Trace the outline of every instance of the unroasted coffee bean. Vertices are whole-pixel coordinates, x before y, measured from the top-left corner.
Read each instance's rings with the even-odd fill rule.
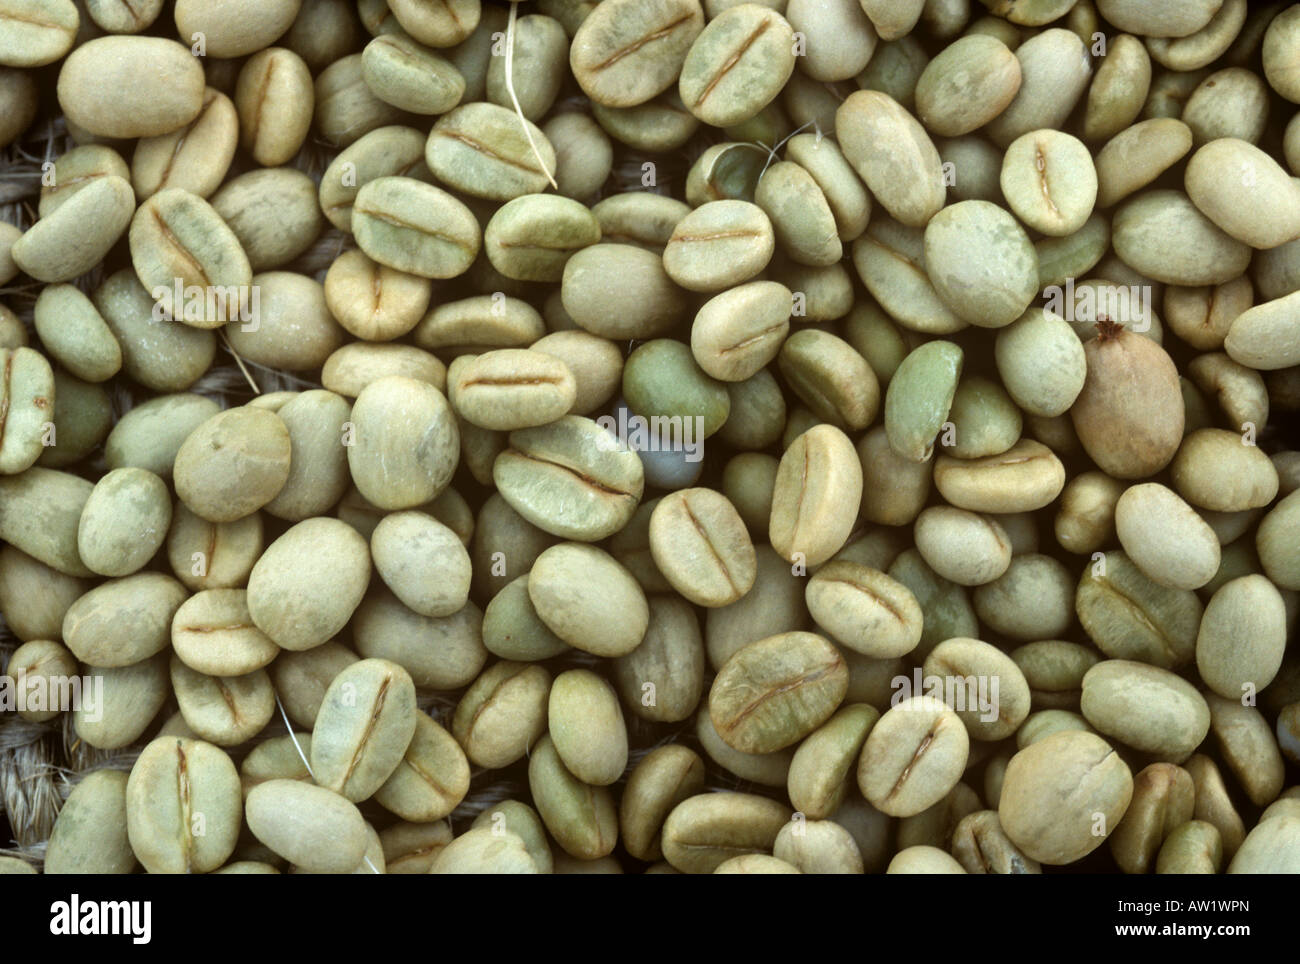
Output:
[[[569,415],[545,426],[515,431],[510,434],[510,447],[495,460],[492,477],[505,501],[526,520],[556,536],[595,541],[614,534],[630,520],[644,490],[644,471],[639,457],[591,419]]]
[[[864,796],[874,807],[892,816],[910,816],[921,812],[943,798],[957,783],[966,764],[969,750],[969,738],[965,727],[952,709],[932,697],[917,695],[901,701],[884,714],[868,735],[859,760],[857,779]]]
[[[324,788],[284,779],[268,781],[250,791],[246,804],[246,815],[249,831],[275,853],[301,869],[319,873],[348,873],[360,863],[367,847],[367,826],[359,810],[345,798]]]
[[[660,500],[650,519],[650,547],[656,565],[672,585],[690,601],[709,607],[725,606],[744,596],[755,583],[756,563],[752,542],[735,508],[725,497],[710,489],[683,489]]]
[[[649,100],[675,82],[693,42],[704,26],[704,15],[698,0],[658,0],[648,3],[631,0],[616,0],[611,5],[585,18],[573,37],[569,61],[575,78],[593,102],[611,107],[631,107]]]
[[[561,360],[537,351],[521,349],[503,349],[488,352],[462,362],[454,363],[449,374],[449,399],[457,414],[480,427],[496,431],[510,431],[547,424],[568,413],[576,400],[576,382],[567,365]]]
[[[242,589],[211,589],[199,593],[182,603],[172,619],[171,632],[172,645],[178,657],[197,672],[212,676],[231,677],[244,675],[269,665],[280,652],[279,647],[253,624],[247,605],[247,592]]]
[[[150,873],[204,873],[220,867],[235,849],[241,823],[242,802],[238,773],[226,753],[210,744],[195,740],[158,737],[147,746],[133,766],[126,787],[127,830],[135,856]]]
[[[744,647],[728,660],[715,679],[709,695],[709,712],[718,733],[731,747],[746,753],[770,753],[791,745],[825,722],[843,699],[848,685],[848,670],[843,658],[826,639],[811,633],[799,632],[768,637]]]
[[[723,792],[699,794],[689,797],[672,810],[664,824],[662,843],[664,856],[672,866],[685,873],[712,873],[723,862],[739,854],[762,854],[771,850],[782,827],[789,821],[790,810],[774,800],[751,794]]]
[[[367,799],[388,780],[401,762],[416,730],[415,688],[409,674],[399,666],[385,660],[368,659],[352,664],[334,679],[324,697],[312,734],[311,769],[318,784],[356,802]]]
[[[1104,740],[1091,733],[1063,732],[1041,740],[1016,753],[1007,767],[998,808],[999,820],[1011,841],[1030,858],[1049,864],[1066,864],[1094,850],[1116,829],[1133,796],[1133,779],[1129,768]]]
[[[70,120],[86,131],[107,138],[134,138],[161,135],[190,123],[202,109],[205,75],[200,61],[191,55],[188,49],[175,41],[154,37],[111,36],[89,41],[74,50],[61,67],[58,79],[58,101]]]

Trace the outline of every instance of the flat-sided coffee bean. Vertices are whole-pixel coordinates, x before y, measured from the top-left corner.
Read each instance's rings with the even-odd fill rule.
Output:
[[[211,206],[200,197],[178,188],[168,188],[147,199],[136,212],[129,233],[132,262],[142,284],[167,317],[197,328],[215,328],[242,317],[251,309],[252,268],[236,236]],[[192,298],[190,288],[201,289],[202,298]],[[182,301],[178,304],[176,290],[180,289]]]
[[[268,675],[260,669],[238,677],[217,677],[196,672],[173,654],[170,666],[172,688],[186,726],[199,737],[220,746],[236,746],[244,743],[263,730],[274,713],[275,695]]]
[[[809,612],[817,623],[839,642],[857,652],[879,659],[905,655],[915,649],[920,640],[923,620],[921,608],[912,592],[905,586],[880,571],[858,563],[845,560],[830,562],[820,567],[807,584],[806,599]]]
[[[1036,874],[1042,872],[1039,863],[1021,852],[1011,841],[1002,828],[996,810],[981,810],[963,817],[953,832],[952,852],[955,858],[970,874]]]
[[[934,465],[934,484],[944,498],[954,506],[974,511],[994,513],[1008,513],[1034,511],[1051,503],[1064,487],[1065,475],[1064,466],[1054,452],[1042,443],[1029,439],[1022,439],[1003,453],[975,459],[961,459],[948,455],[940,455]]]
[[[4,430],[0,437],[0,474],[15,475],[29,469],[41,456],[54,421],[55,389],[54,373],[45,357],[33,349],[21,347],[14,349],[0,348],[0,410],[5,414],[0,426]]]
[[[995,646],[972,638],[955,637],[941,643],[927,655],[923,668],[926,679],[937,678],[944,682],[943,698],[956,712],[966,726],[972,739],[986,741],[1002,739],[1011,735],[1021,726],[1031,710],[1031,692],[1022,672],[1012,659]]]
[[[656,565],[674,587],[693,603],[709,607],[728,605],[745,595],[755,583],[756,565],[752,542],[738,513],[726,497],[711,489],[694,488],[673,492],[658,502],[650,521],[650,546]]]
[[[767,266],[775,249],[775,236],[768,215],[757,205],[742,200],[719,200],[702,205],[678,223],[664,250],[663,261],[665,270],[676,283],[692,291],[717,291],[734,286],[755,276]]]
[[[631,107],[649,100],[669,87],[676,81],[692,44],[704,26],[704,13],[698,0],[616,0],[608,7],[592,12],[574,34],[569,59],[574,76],[585,93],[597,104],[613,107]]]
[[[129,839],[136,857],[149,873],[205,873],[220,867],[234,851],[241,826],[242,802],[238,773],[229,757],[219,748],[197,740],[158,737],[144,748],[133,766],[126,787],[126,808]]]
[[[404,822],[395,823],[380,833],[387,874],[426,874],[441,852],[452,840],[450,825],[446,820],[430,824],[419,824]]]
[[[529,787],[539,813],[548,831],[566,853],[584,860],[592,860],[608,855],[617,844],[618,827],[616,807],[611,793],[606,787],[594,787],[581,781],[565,767],[550,736],[543,736],[531,754],[528,769]]]
[[[367,183],[357,194],[351,212],[352,229],[362,250],[380,264],[425,278],[452,278],[464,273],[477,255],[481,241],[481,233],[477,222],[467,207],[447,192],[409,177],[380,177]]]
[[[779,368],[787,384],[820,420],[848,430],[863,429],[874,420],[880,406],[880,391],[877,377],[866,360],[843,339],[824,331],[802,330],[789,337],[782,346],[778,358]]]
[[[193,670],[211,676],[228,677],[241,676],[269,665],[280,652],[279,647],[254,624],[248,611],[246,590],[233,588],[204,590],[187,600],[176,610],[171,627],[171,641],[176,654]]]
[[[644,471],[639,457],[594,421],[578,416],[566,416],[545,426],[515,431],[510,434],[510,447],[495,460],[493,478],[502,496],[520,515],[538,527],[559,537],[595,541],[610,536],[628,523],[640,500],[644,487]]]
[[[381,177],[396,176],[427,180],[429,176],[424,160],[425,136],[414,128],[399,126],[385,126],[369,132],[341,151],[322,175],[319,191],[319,205],[326,218],[339,230],[350,231],[353,205],[360,188],[370,181]]]
[[[451,730],[473,765],[493,769],[506,767],[524,757],[536,741],[546,732],[549,694],[552,678],[544,666],[502,660],[485,670],[467,690],[456,707]]]
[[[356,802],[367,799],[388,780],[401,762],[416,730],[415,688],[410,676],[404,669],[386,660],[366,659],[351,665],[334,679],[326,693],[312,733],[311,770],[318,784]]]
[[[63,711],[57,693],[67,680],[78,674],[78,661],[67,647],[52,640],[32,639],[15,649],[10,657],[3,679],[13,693],[27,693],[26,705],[17,712],[21,718],[31,723],[44,723],[59,717]]]
[[[787,789],[791,802],[810,819],[825,819],[838,811],[846,796],[861,749],[871,729],[880,718],[880,712],[868,704],[854,703],[843,707],[801,743],[791,762],[787,779]]]
[[[687,108],[705,123],[720,127],[735,125],[751,118],[776,98],[793,72],[795,64],[794,34],[790,23],[778,13],[756,4],[742,4],[727,9],[714,16],[692,44],[681,69],[679,92]]]
[[[689,797],[672,809],[664,823],[662,835],[662,848],[665,859],[675,868],[685,873],[711,873],[726,860],[746,854],[762,854],[770,852],[782,827],[789,822],[790,810],[775,800],[753,794],[720,792],[699,794]]]
[[[414,734],[402,760],[389,778],[375,794],[374,799],[387,809],[404,819],[419,822],[429,822],[447,817],[460,803],[469,789],[470,771],[465,754],[451,734],[424,713],[417,713]]]
[[[234,103],[224,94],[210,87],[205,90],[203,108],[195,119],[178,130],[139,141],[132,159],[131,178],[138,197],[145,198],[166,188],[180,188],[204,198],[210,197],[224,180],[239,144],[239,118]]]
[[[506,277],[517,280],[554,282],[562,280],[565,264],[574,253],[601,240],[601,226],[587,206],[568,198],[530,193],[501,205],[487,225],[484,234],[484,249],[491,264]]]
[[[798,437],[782,456],[774,489],[769,531],[773,548],[788,561],[814,566],[826,561],[844,545],[854,524],[862,497],[862,469],[852,445],[842,431],[830,425],[818,425]]]
[[[628,852],[639,859],[652,860],[662,857],[662,827],[669,813],[680,803],[704,790],[705,771],[703,763],[698,755],[687,747],[675,744],[661,747],[649,753],[633,771],[620,800],[619,823],[623,843]]]
[[[197,516],[182,503],[177,503],[167,541],[167,555],[174,574],[192,591],[243,586],[264,547],[262,516],[258,512],[232,523],[214,523]]]
[[[770,753],[794,744],[823,723],[843,700],[848,684],[848,667],[835,647],[817,634],[799,632],[782,634],[757,641],[738,651],[719,671],[709,694],[709,712],[716,730],[731,747],[746,753]]]
[[[449,400],[457,414],[479,427],[497,431],[508,431],[544,425],[569,413],[576,397],[576,383],[566,364],[558,358],[536,351],[520,349],[502,349],[453,363],[449,376]]]
[[[894,705],[879,720],[868,735],[859,762],[857,779],[864,796],[877,809],[892,816],[906,817],[920,813],[945,797],[958,782],[965,767],[969,751],[969,739],[966,728],[953,710],[934,697],[915,695]]]
[[[481,13],[480,4],[474,0],[452,0],[432,6],[415,0],[396,0],[388,5],[398,25],[418,41],[432,47],[442,48],[455,46],[468,38],[479,24]]]
[[[80,16],[71,0],[9,0],[0,10],[0,64],[24,68],[36,67],[55,62],[70,50],[78,36]]]
[[[435,123],[427,141],[425,157],[429,170],[444,183],[467,194],[499,201],[506,201],[527,194],[540,193],[545,190],[556,168],[555,151],[545,135],[529,121],[521,122],[512,109],[486,103],[464,104],[445,114]]]
[[[792,295],[784,285],[769,281],[754,281],[730,288],[707,301],[696,315],[691,331],[691,349],[696,361],[708,376],[727,382],[739,382],[751,377],[774,359],[789,329]]]

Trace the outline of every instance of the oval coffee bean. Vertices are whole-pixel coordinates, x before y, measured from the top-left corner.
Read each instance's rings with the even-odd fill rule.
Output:
[[[313,518],[294,525],[268,547],[254,565],[248,579],[247,604],[254,624],[283,649],[298,651],[311,649],[328,641],[345,627],[366,591],[370,574],[370,554],[365,539],[347,524],[335,519]]]
[[[336,677],[325,694],[312,734],[311,771],[317,784],[355,802],[367,799],[388,780],[401,762],[416,731],[417,713],[414,684],[409,674],[399,666],[386,660],[366,659],[350,665]]]
[[[379,508],[393,510],[414,508],[435,499],[447,486],[458,464],[460,439],[454,415],[445,397],[433,385],[400,375],[389,375],[368,384],[357,398],[352,410],[353,440],[346,450],[352,478],[362,496]]]
[[[289,476],[291,447],[288,430],[284,422],[273,412],[245,406],[224,411],[198,426],[185,440],[176,455],[174,477],[178,496],[193,513],[212,522],[232,522],[250,515],[271,501],[282,489]]]
[[[268,781],[252,789],[245,804],[247,822],[250,832],[270,850],[305,871],[319,873],[348,873],[361,862],[367,846],[367,828],[364,818],[354,804],[330,790],[295,780],[279,779]]]
[[[544,426],[511,432],[510,447],[497,458],[492,468],[493,480],[506,502],[525,519],[546,532],[565,538],[595,541],[608,537],[623,528],[631,518],[643,494],[645,479],[641,459],[601,425],[587,418],[570,415]]]
[[[651,553],[658,568],[678,592],[695,604],[709,607],[725,606],[743,597],[754,584],[757,570],[754,548],[744,524],[734,506],[721,494],[706,488],[693,488],[673,492],[661,499],[651,515],[649,532]]]
[[[156,37],[106,36],[83,43],[65,59],[58,76],[58,101],[70,121],[84,130],[101,137],[119,139],[150,137],[165,134],[189,124],[202,110],[206,76],[200,61],[178,42]]]
[[[862,498],[862,468],[852,444],[841,430],[829,425],[818,425],[798,437],[782,456],[775,483],[769,529],[772,546],[785,560],[811,566],[825,562],[845,544],[855,522]]]
[[[664,857],[675,868],[685,873],[711,873],[726,860],[745,854],[766,854],[772,850],[781,829],[790,820],[790,809],[774,800],[759,795],[731,792],[696,794],[679,803],[669,814],[663,825],[662,846]]]
[[[528,577],[528,594],[542,622],[561,639],[578,649],[605,657],[624,656],[636,649],[644,637],[649,621],[649,612],[645,594],[630,573],[609,554],[595,547],[578,543],[562,543],[547,549],[539,555]]]
[[[998,807],[999,820],[1011,841],[1030,858],[1046,864],[1058,865],[1074,862],[1096,849],[1117,826],[1133,795],[1133,779],[1130,769],[1107,742],[1094,734],[1075,731],[1058,733],[1033,743],[1013,756],[1007,767]]]
[[[117,770],[102,769],[89,772],[81,779],[60,809],[46,848],[43,870],[47,874],[130,874],[136,866],[136,859],[128,837],[127,791],[128,775]]]
[[[835,646],[816,634],[799,632],[768,637],[746,646],[731,657],[719,672],[709,693],[709,712],[715,728],[728,745],[745,753],[770,753],[794,744],[823,723],[831,715],[843,699],[848,687],[848,668]]]
[[[965,727],[952,709],[932,697],[916,695],[895,704],[879,720],[868,735],[861,754],[857,774],[858,784],[867,800],[877,809],[892,816],[906,817],[920,813],[945,797],[957,783],[965,767],[969,751],[969,738]]]
[[[499,349],[453,364],[454,372],[449,372],[449,400],[457,414],[479,427],[495,431],[510,431],[547,424],[568,413],[576,400],[576,383],[570,370],[562,360],[538,351],[523,349]]]
[[[365,254],[382,265],[424,278],[441,279],[457,277],[465,272],[478,254],[481,243],[481,231],[470,210],[450,193],[410,177],[379,177],[365,184],[357,194],[351,210],[351,225],[359,247]]]
[[[248,610],[246,590],[229,588],[204,590],[189,598],[175,612],[171,627],[171,642],[176,655],[189,667],[208,676],[221,677],[242,676],[269,665],[280,652],[279,646],[254,625]]]
[[[132,768],[126,786],[127,831],[136,857],[149,873],[205,873],[219,868],[234,851],[241,826],[242,798],[238,774],[232,761],[222,750],[203,741],[160,737],[147,744]]]
[[[548,731],[557,753],[567,769],[580,780],[594,786],[607,786],[618,781],[628,765],[628,737],[617,695],[608,682],[589,670],[575,669],[560,673],[552,683],[548,707]]]

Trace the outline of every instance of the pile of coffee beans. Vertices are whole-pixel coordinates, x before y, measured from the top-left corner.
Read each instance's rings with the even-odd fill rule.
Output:
[[[1300,2],[1116,0],[0,0],[0,804],[0,873],[1274,873],[1300,870]],[[62,744],[51,825],[13,801],[27,756]]]

